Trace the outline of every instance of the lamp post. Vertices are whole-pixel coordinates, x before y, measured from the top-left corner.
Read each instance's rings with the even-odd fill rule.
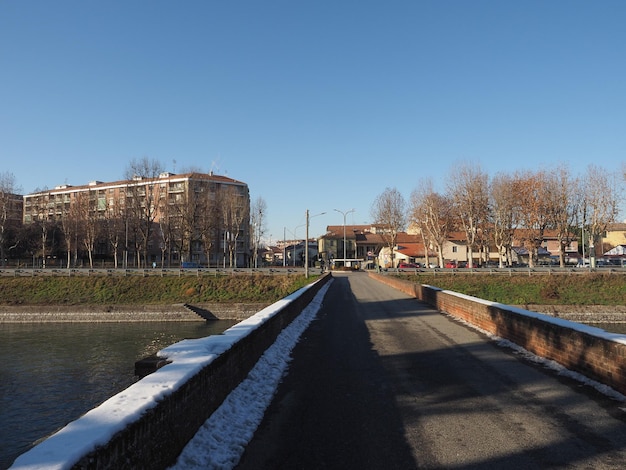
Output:
[[[309,242],[308,244],[309,238],[309,222],[310,218],[319,216],[324,214],[327,212],[323,212],[310,217],[309,212],[307,208],[306,213],[306,221],[305,250],[305,278],[309,278]]]
[[[347,214],[352,213],[350,212],[355,212],[355,211],[354,207],[353,209],[346,211],[342,211],[337,209],[333,209],[336,211],[342,214],[343,216],[343,260],[344,266],[345,268],[346,262],[346,218]]]
[[[283,267],[286,267],[286,227],[284,227],[283,242]]]

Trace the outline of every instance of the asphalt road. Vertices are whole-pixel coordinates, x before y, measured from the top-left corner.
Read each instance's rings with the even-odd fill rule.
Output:
[[[423,304],[360,273],[336,274],[319,313],[294,350],[290,368],[259,428],[240,461],[238,470],[281,469],[528,469],[564,467],[575,469],[613,469],[626,467],[626,404],[606,398],[594,390],[520,358],[482,335]]]

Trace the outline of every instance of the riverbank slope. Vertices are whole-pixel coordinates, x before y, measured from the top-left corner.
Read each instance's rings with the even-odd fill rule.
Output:
[[[178,278],[174,277],[139,277],[117,278],[108,277],[72,278],[39,277],[31,278],[0,278],[0,322],[93,321],[203,321],[207,319],[245,319],[267,306],[292,293],[314,280],[301,275],[286,276],[238,275],[233,276]]]

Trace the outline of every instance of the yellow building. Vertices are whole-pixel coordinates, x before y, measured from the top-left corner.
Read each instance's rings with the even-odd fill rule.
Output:
[[[626,244],[626,223],[616,223],[608,225],[607,229],[602,238],[602,243],[607,250],[616,246]]]

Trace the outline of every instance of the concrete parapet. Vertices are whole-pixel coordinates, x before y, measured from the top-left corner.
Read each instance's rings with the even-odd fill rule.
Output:
[[[63,455],[65,462],[54,461],[55,468],[90,469],[158,469],[170,467],[185,446],[201,426],[248,374],[268,347],[274,343],[280,332],[300,314],[331,276],[326,275],[275,305],[280,305],[258,313],[259,322],[252,316],[245,327],[240,323],[224,333],[206,340],[216,339],[213,348],[206,347],[206,357],[212,356],[211,351],[218,351],[203,365],[189,365],[174,358],[173,362],[130,387],[80,418],[18,458],[12,468],[34,468],[32,464],[60,449],[68,449]],[[162,388],[152,403],[138,405],[131,415],[111,417],[109,411],[115,412],[130,395],[141,401],[142,392],[151,388]],[[184,377],[166,386],[158,382],[159,373],[166,377]],[[82,434],[88,442],[80,441]],[[142,385],[143,380],[153,381]]]
[[[580,373],[599,382],[610,386],[621,393],[626,395],[626,336],[609,333],[601,329],[498,303],[492,302],[426,285],[417,284],[391,276],[370,273],[371,277],[431,305],[441,311],[458,318],[489,333],[512,342],[537,355],[554,361],[569,369]]]

